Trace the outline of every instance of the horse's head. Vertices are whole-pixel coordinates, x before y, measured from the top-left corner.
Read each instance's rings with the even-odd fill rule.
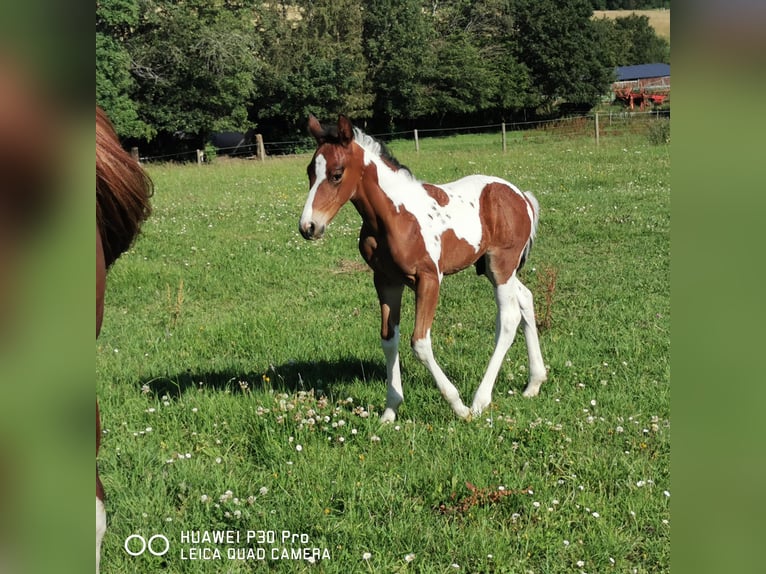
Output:
[[[327,226],[343,205],[353,197],[361,178],[363,166],[363,150],[354,144],[354,130],[350,121],[343,115],[339,116],[337,126],[322,126],[312,114],[309,119],[308,129],[317,142],[317,149],[307,169],[310,191],[299,224],[299,231],[305,239],[314,240],[322,237]]]

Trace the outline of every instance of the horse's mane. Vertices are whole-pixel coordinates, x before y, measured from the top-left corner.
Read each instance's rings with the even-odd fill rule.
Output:
[[[385,144],[372,136],[365,133],[360,129],[356,127],[354,129],[354,140],[365,150],[380,157],[386,163],[392,166],[397,170],[406,172],[409,176],[414,177],[409,168],[399,162],[393,155]]]
[[[112,125],[103,110],[96,107],[96,211],[97,227],[101,236],[107,268],[124,252],[129,248],[139,231],[141,223],[147,218],[151,211],[149,199],[153,192],[153,185],[151,180],[138,163],[122,148]]]
[[[398,161],[383,142],[364,132],[359,127],[354,127],[354,141],[367,151],[379,157],[386,163],[397,171],[403,171],[411,177],[414,177],[410,169]],[[324,141],[336,144],[341,143],[340,137],[337,126],[332,124],[323,124],[322,127]]]

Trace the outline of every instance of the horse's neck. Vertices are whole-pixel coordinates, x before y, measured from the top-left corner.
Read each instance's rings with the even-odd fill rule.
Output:
[[[396,185],[396,179],[406,177],[402,174],[398,174],[386,166],[376,161],[378,176],[374,175],[375,170],[366,169],[352,202],[366,223],[377,233],[383,228],[390,227],[391,219],[396,217],[398,211],[394,206],[391,197],[382,189],[380,179],[381,171],[385,170],[386,185]]]

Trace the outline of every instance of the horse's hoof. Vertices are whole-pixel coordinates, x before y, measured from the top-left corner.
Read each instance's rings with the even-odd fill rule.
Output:
[[[381,416],[379,422],[382,424],[389,424],[394,422],[396,418],[396,414],[391,408],[387,408]]]
[[[540,385],[535,385],[537,386],[527,386],[527,388],[523,391],[522,396],[529,398],[534,397],[538,395],[540,390]]]

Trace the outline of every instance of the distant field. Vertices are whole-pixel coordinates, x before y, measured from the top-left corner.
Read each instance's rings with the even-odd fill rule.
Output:
[[[640,15],[647,16],[650,24],[656,31],[659,36],[670,40],[670,10],[659,9],[657,10],[594,10],[594,18],[606,17],[614,19],[628,16],[633,13]]]

